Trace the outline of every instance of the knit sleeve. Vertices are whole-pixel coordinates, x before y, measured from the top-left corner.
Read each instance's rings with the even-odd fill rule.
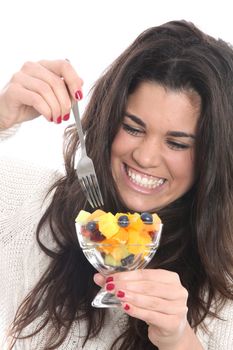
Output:
[[[29,161],[19,159],[2,155],[0,158],[0,212],[7,212],[15,213],[16,210],[22,208],[23,203],[30,203],[30,201],[37,201],[42,203],[50,187],[62,176],[59,171],[48,168],[42,167]]]
[[[4,141],[9,138],[13,136],[18,130],[20,128],[20,124],[16,124],[10,128],[2,130],[0,128],[0,142]]]
[[[202,345],[205,350],[233,350],[233,300],[227,300],[224,306],[218,315],[220,317],[212,319],[208,318],[205,320],[205,324],[208,330],[207,331],[199,327],[197,335]]]
[[[36,228],[44,212],[51,201],[52,196],[46,196],[51,186],[62,176],[59,172],[39,166],[28,161],[2,156],[0,159],[0,282],[1,280],[0,295],[1,304],[0,311],[0,349],[7,349],[2,343],[19,306],[22,301],[38,281],[48,266],[49,261],[49,257],[43,253],[38,244],[36,237]],[[43,239],[46,240],[46,245],[53,248],[54,244],[48,225],[44,228],[43,235]],[[32,348],[29,340],[29,345],[23,345],[16,348],[18,349],[44,349],[40,347]]]

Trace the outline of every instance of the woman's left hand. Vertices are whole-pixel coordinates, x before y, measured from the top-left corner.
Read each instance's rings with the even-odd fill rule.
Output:
[[[138,270],[127,272],[116,273],[110,277],[114,280],[109,281],[109,278],[105,280],[100,274],[95,275],[95,282],[100,285],[106,283],[105,288],[115,294],[122,303],[122,306],[127,314],[131,316],[145,321],[148,325],[148,336],[151,342],[160,349],[175,349],[175,344],[179,344],[181,339],[187,328],[187,301],[188,293],[181,283],[178,274],[166,270],[158,269],[147,269],[143,270]]]

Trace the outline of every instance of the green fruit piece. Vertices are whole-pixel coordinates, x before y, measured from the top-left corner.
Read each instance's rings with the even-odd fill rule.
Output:
[[[104,259],[104,261],[105,265],[112,266],[121,266],[121,262],[120,261],[116,261],[111,254],[107,254]]]
[[[112,250],[111,254],[116,261],[120,262],[120,260],[125,258],[126,257],[130,254],[128,250],[126,245],[123,244],[118,246]]]

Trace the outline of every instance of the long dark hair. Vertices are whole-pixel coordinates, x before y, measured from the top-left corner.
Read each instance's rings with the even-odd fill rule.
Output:
[[[161,246],[149,267],[168,269],[178,273],[182,283],[189,291],[188,306],[188,319],[193,328],[197,327],[208,314],[215,317],[225,298],[233,298],[227,282],[232,279],[233,253],[233,228],[232,224],[233,210],[233,70],[233,53],[231,47],[221,40],[217,40],[203,33],[192,24],[185,21],[174,21],[148,29],[139,36],[106,71],[95,84],[83,118],[83,127],[85,131],[88,154],[94,161],[104,199],[105,209],[114,213],[128,209],[120,202],[111,172],[110,163],[110,152],[112,143],[122,121],[128,96],[144,81],[156,82],[169,89],[185,91],[195,91],[201,98],[201,111],[198,124],[195,161],[196,181],[189,192],[159,212],[164,224]],[[87,326],[86,340],[97,335],[103,325],[106,311],[92,308],[90,303],[98,289],[93,280],[94,268],[87,262],[77,242],[74,223],[77,213],[82,209],[91,210],[81,191],[75,170],[75,155],[79,144],[75,126],[69,126],[65,133],[64,152],[66,175],[53,185],[53,198],[38,226],[36,234],[41,249],[51,258],[49,266],[37,284],[19,308],[10,333],[18,338],[25,327],[39,317],[44,319],[32,336],[51,323],[46,349],[55,349],[64,341],[74,321],[86,320]],[[154,349],[147,336],[147,325],[142,321],[129,317],[125,332],[112,344],[112,349],[128,350],[137,348],[139,350]],[[57,247],[54,251],[45,246],[40,237],[43,226],[48,225]],[[210,307],[213,300],[218,300],[216,309],[211,311]]]

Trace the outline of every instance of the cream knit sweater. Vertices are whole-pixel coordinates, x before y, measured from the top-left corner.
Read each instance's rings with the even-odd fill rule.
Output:
[[[53,170],[42,168],[24,161],[1,157],[0,162],[0,283],[0,350],[6,350],[7,346],[4,342],[5,335],[20,303],[36,283],[48,264],[48,258],[39,248],[35,238],[36,227],[51,198],[43,200],[50,186],[61,175]],[[222,311],[221,316],[224,320],[206,320],[209,327],[209,335],[198,330],[198,336],[205,350],[233,350],[233,302],[228,301]],[[104,328],[96,339],[88,341],[84,350],[109,350],[112,343],[124,328],[126,319],[119,309],[108,310],[108,317]],[[79,325],[74,323],[69,335],[63,345],[58,348],[61,350],[73,350],[82,349],[82,336],[85,332],[85,323]],[[15,350],[43,350],[46,343],[46,329],[38,335],[31,339],[20,341],[15,345]],[[49,244],[53,244],[50,239],[49,228],[44,228],[43,236]],[[8,136],[8,133],[2,133],[1,137]]]

